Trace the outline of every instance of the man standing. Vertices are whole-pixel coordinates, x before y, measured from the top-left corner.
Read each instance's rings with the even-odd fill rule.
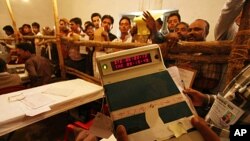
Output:
[[[209,23],[205,20],[201,19],[196,19],[194,22],[189,25],[188,34],[188,39],[186,40],[191,41],[206,41],[206,38],[209,33],[209,29],[210,27]]]
[[[101,15],[98,13],[93,13],[91,16],[91,20],[93,24],[95,27],[95,29],[98,29],[100,27],[101,21]]]
[[[221,74],[222,68],[220,64],[209,63],[201,62],[199,63],[192,63],[192,67],[197,70],[196,78],[195,78],[193,86],[194,89],[201,91],[204,93],[211,93],[211,90],[215,88],[218,84],[221,77]],[[200,19],[198,19],[189,25],[188,37],[187,40],[190,41],[196,42],[197,41],[206,41],[206,38],[209,33],[209,24],[206,20]],[[193,55],[201,55],[201,53],[197,53]]]
[[[171,13],[167,18],[167,25],[169,33],[174,32],[175,26],[181,21],[181,17],[180,17],[179,13]]]
[[[129,31],[130,31],[131,27],[131,22],[129,18],[125,16],[124,16],[120,19],[119,24],[119,29],[121,33],[121,35],[119,39],[118,38],[112,41],[117,42],[128,42],[126,43],[132,42],[132,37]]]
[[[110,32],[113,27],[114,20],[112,16],[110,15],[104,15],[102,18],[101,27],[103,27],[102,37],[103,36],[106,42],[107,41],[112,41],[117,38],[116,35],[115,35]]]

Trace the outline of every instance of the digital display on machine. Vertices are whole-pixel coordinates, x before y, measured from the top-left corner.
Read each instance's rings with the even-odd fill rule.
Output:
[[[152,61],[150,53],[145,53],[147,54],[142,54],[128,57],[120,59],[118,59],[111,61],[111,66],[113,71],[119,70],[122,69],[129,68],[131,67],[140,65],[145,64],[152,62]]]

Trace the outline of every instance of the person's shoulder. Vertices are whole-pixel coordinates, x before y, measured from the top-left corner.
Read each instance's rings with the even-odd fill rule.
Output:
[[[114,41],[112,40],[117,39],[117,36],[111,33],[109,33],[109,34],[110,41]]]

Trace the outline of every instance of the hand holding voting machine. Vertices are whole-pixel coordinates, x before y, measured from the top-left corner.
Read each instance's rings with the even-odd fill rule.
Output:
[[[150,45],[148,46],[142,47],[113,53],[101,56],[97,58],[98,67],[103,84],[112,119],[115,127],[119,125],[124,125],[127,131],[130,141],[137,141],[148,140],[152,141],[173,140],[177,139],[186,141],[195,139],[196,141],[203,140],[200,135],[199,132],[195,131],[190,121],[191,117],[195,114],[195,112],[185,96],[182,93],[179,85],[181,81],[177,70],[177,72],[172,71],[171,73],[165,68],[158,45]],[[172,77],[173,74],[178,77]]]

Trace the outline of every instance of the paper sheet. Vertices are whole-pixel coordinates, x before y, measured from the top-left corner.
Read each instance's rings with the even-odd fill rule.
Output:
[[[183,85],[181,80],[182,80],[180,76],[179,69],[175,66],[167,68],[168,71],[173,80],[177,86],[180,91],[184,90],[183,89]]]
[[[184,129],[184,128],[183,124],[180,122],[174,122],[172,123],[171,123],[168,125],[169,129],[173,132],[176,138],[177,138],[186,133],[188,132]]]
[[[50,105],[53,101],[52,99],[43,95],[39,93],[35,94],[29,95],[26,95],[24,99],[21,100],[22,104],[23,103],[27,106],[32,109],[36,109],[44,106],[50,106],[49,103]]]
[[[101,113],[97,113],[94,119],[92,126],[91,126],[89,131],[93,134],[99,137],[105,138],[109,138],[112,135],[113,123],[110,117],[107,116]]]
[[[54,100],[46,96],[41,93],[27,93],[26,95],[25,93],[25,98],[19,101],[21,102],[20,106],[24,113],[28,116],[34,116],[48,111],[52,109],[49,107],[54,101]]]
[[[196,72],[195,70],[180,68],[178,68],[181,80],[183,80],[185,84],[186,88],[190,88],[192,86],[194,78],[195,78]]]
[[[28,116],[36,116],[37,115],[51,110],[52,109],[48,106],[44,106],[36,109],[32,109],[24,104],[20,104],[22,105],[20,107],[27,117]]]
[[[61,88],[53,86],[50,87],[42,93],[56,95],[66,97],[72,94],[74,90],[72,89],[65,88]]]
[[[117,141],[113,134],[112,133],[112,137],[111,135],[108,139],[101,139],[101,141]]]
[[[167,128],[165,128],[164,123],[161,119],[159,115],[158,108],[151,108],[147,110],[146,110],[145,114],[147,123],[151,129],[152,132],[155,137],[161,140],[165,139],[169,139],[168,138],[166,133],[168,132]]]
[[[227,99],[221,96],[222,95],[217,95],[217,98],[216,98],[214,103],[211,108],[206,118],[207,121],[212,121],[212,123],[218,127],[223,128],[229,128],[229,127],[237,122],[244,112],[245,111],[238,107],[237,106]]]

